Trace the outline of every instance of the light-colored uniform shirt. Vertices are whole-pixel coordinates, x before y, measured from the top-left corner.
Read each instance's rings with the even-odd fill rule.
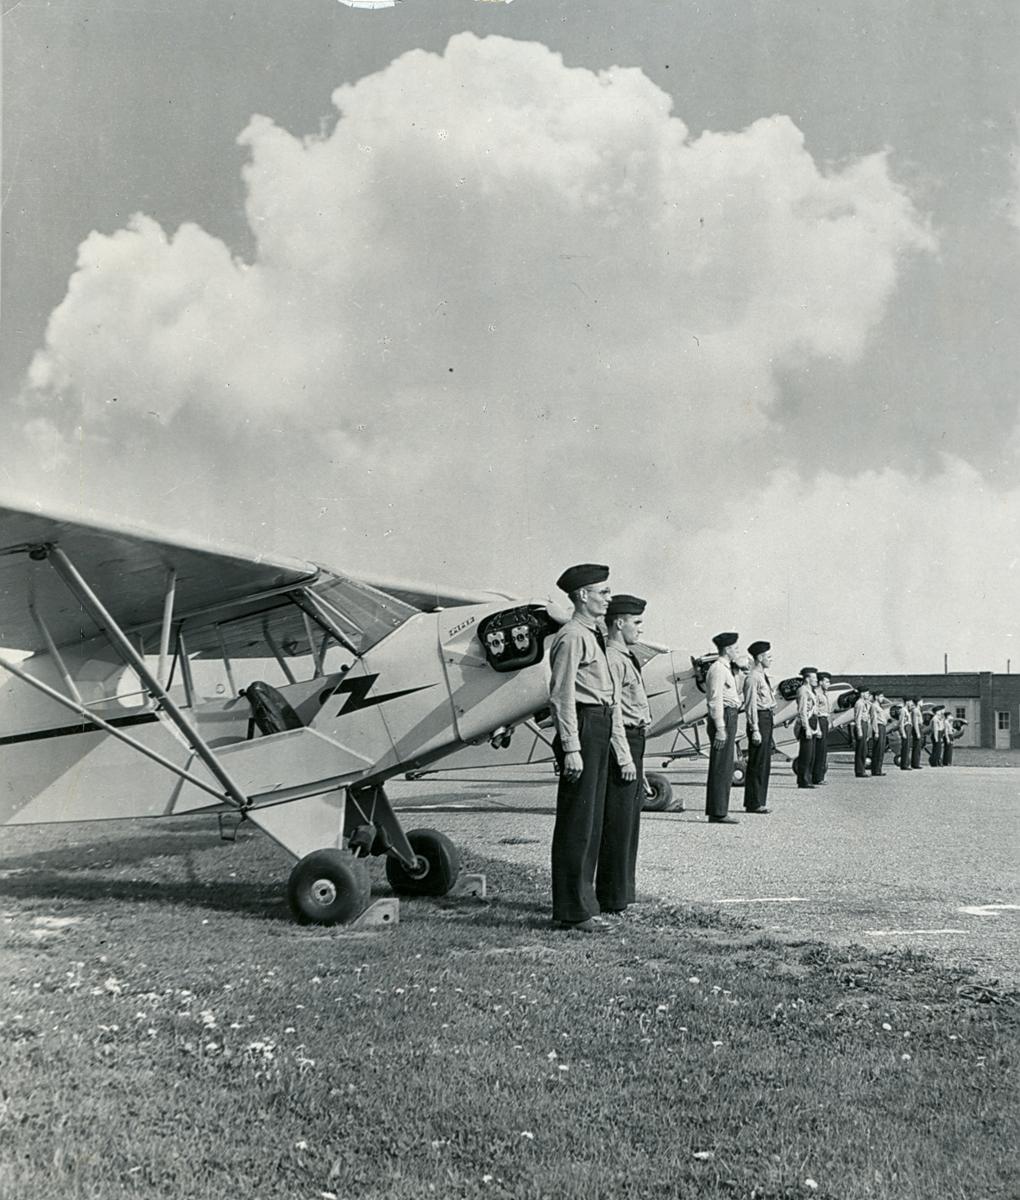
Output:
[[[725,722],[724,709],[736,709],[740,707],[741,700],[733,674],[730,662],[726,657],[719,657],[709,666],[706,677],[706,693],[708,712],[719,731],[723,730]]]
[[[906,705],[902,705],[899,712],[898,721],[898,729],[901,737],[905,737],[911,727],[911,715]]]
[[[819,685],[815,692],[818,709],[818,716],[828,718],[831,714],[831,701],[828,691],[824,689]]]
[[[919,706],[912,706],[910,712],[910,716],[913,733],[919,736],[921,733],[923,725],[923,718],[921,710]]]
[[[947,743],[952,740],[955,729],[953,717],[946,716],[944,722],[944,739]]]
[[[611,671],[607,654],[598,643],[594,623],[588,624],[575,615],[555,633],[550,650],[550,703],[554,720],[564,753],[580,752],[576,706],[587,704],[604,704],[612,706],[612,747],[619,766],[631,766],[632,762],[623,726],[620,691]]]
[[[860,696],[854,706],[854,725],[858,736],[869,736],[871,727],[871,702]]]
[[[757,664],[752,666],[744,682],[743,702],[749,731],[758,733],[758,710],[775,710],[776,706],[775,694],[770,681],[764,668]]]
[[[871,707],[871,723],[877,735],[878,726],[886,726],[888,719],[888,710],[877,700],[872,702]]]
[[[812,727],[811,717],[817,717],[818,711],[818,703],[815,691],[806,681],[798,690],[797,697],[799,719],[805,734],[812,736],[821,732]]]
[[[944,730],[944,718],[942,713],[935,713],[932,718],[931,727],[932,735],[934,740],[941,740]]]
[[[621,697],[622,718],[625,727],[647,727],[651,722],[651,712],[641,674],[631,654],[625,646],[621,646],[614,641],[609,641],[607,647],[607,657]]]

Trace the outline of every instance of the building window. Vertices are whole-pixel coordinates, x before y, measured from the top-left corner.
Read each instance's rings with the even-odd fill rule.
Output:
[[[997,726],[1000,731],[1008,731],[1010,728],[1010,714],[1008,710],[1001,710],[997,712]]]
[[[962,706],[957,706],[955,709],[955,717],[962,720],[966,718],[966,708]]]

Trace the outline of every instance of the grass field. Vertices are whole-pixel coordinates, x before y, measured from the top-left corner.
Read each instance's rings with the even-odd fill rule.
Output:
[[[150,1197],[186,1200],[381,1197],[797,1197],[1004,1200],[1018,1193],[1018,997],[914,957],[780,942],[710,911],[643,905],[603,936],[556,933],[548,927],[546,876],[478,859],[466,865],[488,872],[491,898],[404,902],[396,930],[356,935],[292,925],[281,900],[288,862],[268,841],[250,834],[224,845],[206,825],[191,823],[7,831],[0,846],[0,1194],[4,1199]]]

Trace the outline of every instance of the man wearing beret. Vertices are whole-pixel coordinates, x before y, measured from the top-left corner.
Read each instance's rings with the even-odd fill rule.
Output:
[[[798,714],[796,722],[796,729],[799,742],[799,749],[796,765],[798,788],[814,788],[813,777],[816,746],[820,731],[818,719],[818,705],[816,693],[817,681],[817,669],[813,667],[804,667],[801,671],[802,682],[797,693]]]
[[[743,697],[748,737],[748,762],[744,796],[745,810],[750,813],[768,815],[767,801],[771,768],[774,711],[776,706],[775,696],[767,671],[771,663],[771,644],[766,641],[754,641],[747,648],[752,661],[750,669],[744,682]]]
[[[923,715],[921,698],[916,696],[912,698],[911,722],[912,732],[911,759],[911,768],[915,770],[922,769],[923,731]]]
[[[910,763],[911,757],[911,701],[904,699],[900,704],[897,716],[897,725],[900,738],[899,766],[902,771],[907,771],[911,769]]]
[[[889,716],[889,712],[885,705],[885,697],[883,692],[877,690],[871,708],[871,718],[873,735],[871,746],[871,773],[873,777],[884,775],[884,760],[886,749],[887,733],[886,728]]]
[[[734,679],[732,665],[738,658],[738,633],[729,632],[716,635],[713,640],[719,655],[709,668],[706,677],[706,693],[708,712],[707,726],[711,743],[706,799],[706,813],[710,823],[737,824],[736,820],[728,815],[729,801],[733,775],[737,717],[741,697]]]
[[[875,700],[871,700],[871,775],[886,775],[886,727],[889,721],[889,710],[886,706],[886,694],[882,691],[875,691]]]
[[[853,725],[855,740],[855,756],[854,760],[855,778],[868,778],[866,762],[871,735],[871,715],[872,693],[868,688],[861,688],[853,712]]]
[[[956,734],[956,727],[953,718],[950,716],[948,708],[945,713],[945,723],[942,765],[947,767],[952,765],[953,757],[953,741]]]
[[[636,898],[636,866],[643,795],[643,764],[646,728],[651,723],[651,713],[641,674],[639,660],[632,649],[640,640],[646,601],[631,595],[621,594],[612,596],[606,615],[608,660],[621,698],[621,713],[630,755],[636,770],[636,779],[626,780],[617,762],[610,763],[603,831],[596,877],[596,895],[602,912],[620,912]]]
[[[620,699],[607,658],[605,636],[600,626],[611,597],[608,566],[582,563],[565,571],[556,584],[570,596],[574,614],[553,636],[550,651],[550,705],[556,729],[554,751],[559,769],[556,816],[552,844],[552,883],[554,925],[592,933],[606,928],[598,919],[600,909],[594,886],[602,836],[611,747],[623,780],[632,783],[637,775],[623,727]]]
[[[815,691],[819,732],[814,751],[813,768],[811,781],[817,786],[825,785],[827,770],[827,741],[830,723],[831,703],[828,693],[831,680],[831,673],[824,671],[818,671]]]
[[[943,766],[944,718],[943,712],[944,706],[938,704],[933,711],[931,726],[931,736],[932,742],[929,760],[929,764],[934,767],[939,767]]]

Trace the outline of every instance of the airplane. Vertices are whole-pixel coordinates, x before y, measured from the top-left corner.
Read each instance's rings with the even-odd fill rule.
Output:
[[[298,922],[342,925],[358,918],[370,900],[366,857],[385,855],[388,883],[398,895],[449,894],[460,875],[460,855],[447,837],[431,829],[404,830],[385,793],[386,782],[522,720],[548,703],[545,641],[568,616],[551,602],[353,577],[311,562],[263,556],[124,525],[92,522],[56,512],[0,506],[0,643],[6,679],[0,689],[0,826],[207,813],[218,815],[223,833],[245,819],[265,832],[296,860],[286,885],[290,908]]]

